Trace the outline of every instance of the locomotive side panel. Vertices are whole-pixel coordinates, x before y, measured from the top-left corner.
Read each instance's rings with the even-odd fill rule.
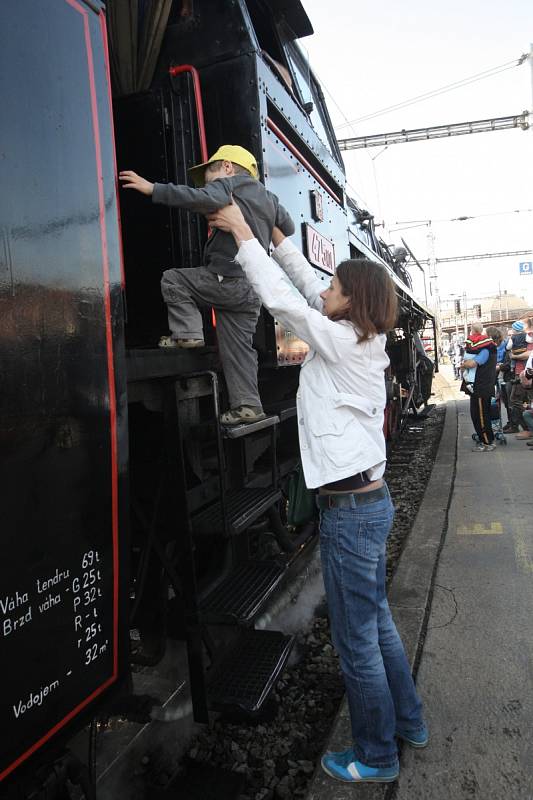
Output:
[[[122,333],[119,240],[109,93],[106,72],[105,28],[102,17],[78,0],[34,4],[26,0],[2,4],[3,45],[0,62],[4,147],[0,166],[2,239],[0,254],[0,348],[2,364],[0,479],[3,487],[0,580],[0,635],[4,676],[0,689],[0,724],[5,732],[0,747],[0,779],[4,778],[94,702],[125,670],[125,639],[119,628],[125,617],[127,546],[122,536],[124,488],[127,467],[125,385],[123,374],[115,368],[115,354],[123,348]]]

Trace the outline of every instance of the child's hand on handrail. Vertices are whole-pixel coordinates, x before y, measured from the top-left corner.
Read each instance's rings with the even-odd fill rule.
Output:
[[[131,170],[126,170],[119,173],[119,179],[122,183],[123,188],[128,189],[134,189],[145,195],[151,196],[154,189],[154,185]]]

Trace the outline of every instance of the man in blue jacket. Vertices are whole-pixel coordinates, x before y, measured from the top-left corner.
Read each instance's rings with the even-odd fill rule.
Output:
[[[495,345],[492,341],[489,346],[482,349],[479,353],[469,356],[463,363],[463,367],[469,369],[477,367],[473,387],[473,391],[470,395],[470,413],[473,425],[479,440],[478,444],[473,447],[473,452],[485,452],[494,450],[495,448],[490,412],[491,399],[494,395],[496,375],[497,354]],[[461,389],[468,393],[464,380]]]

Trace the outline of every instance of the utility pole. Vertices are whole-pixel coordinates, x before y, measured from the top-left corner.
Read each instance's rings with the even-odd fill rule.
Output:
[[[530,46],[529,59],[531,71],[532,85],[532,96],[533,94],[533,43],[530,43]],[[532,109],[533,107],[533,102],[532,104]]]
[[[427,220],[428,231],[427,235],[428,245],[428,258],[430,285],[430,292],[433,297],[433,300],[435,308],[435,315],[436,329],[440,332],[440,301],[438,284],[437,267],[435,253],[435,238],[432,226],[431,220]]]

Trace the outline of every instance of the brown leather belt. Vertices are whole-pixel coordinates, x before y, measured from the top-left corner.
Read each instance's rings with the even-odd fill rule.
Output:
[[[386,484],[376,489],[365,492],[355,493],[331,494],[316,494],[316,504],[319,509],[344,508],[354,508],[361,505],[375,502],[388,497],[388,490]]]

